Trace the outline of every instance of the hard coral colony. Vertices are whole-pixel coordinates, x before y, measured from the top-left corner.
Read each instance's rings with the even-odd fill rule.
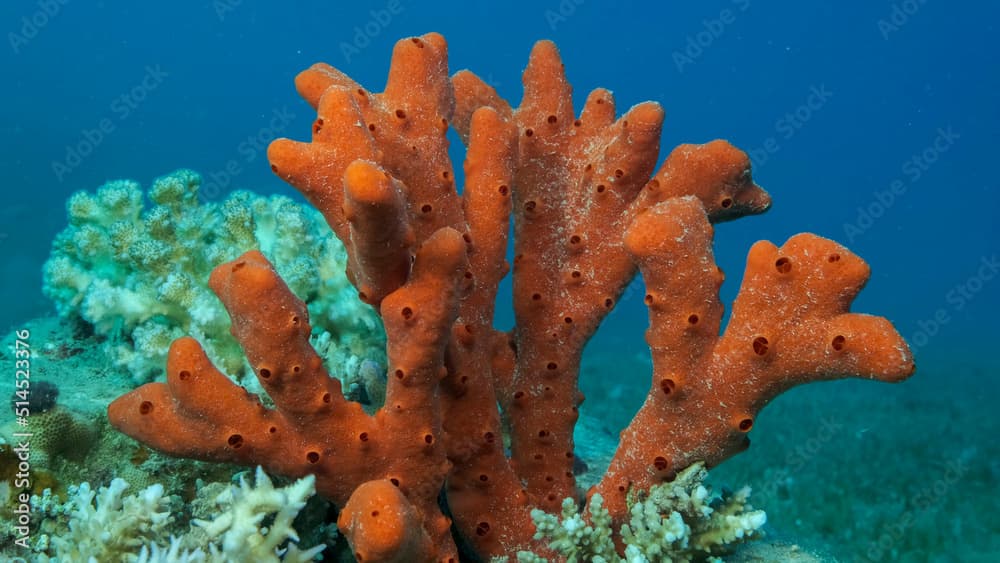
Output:
[[[755,417],[772,398],[796,384],[848,376],[899,382],[915,370],[909,348],[886,319],[847,312],[869,275],[867,264],[842,246],[811,234],[796,235],[780,248],[766,241],[754,244],[728,327],[720,337],[722,273],[712,260],[712,223],[766,211],[770,197],[751,180],[748,156],[724,141],[677,147],[654,174],[664,111],[655,103],[638,104],[616,120],[612,93],[595,89],[577,118],[558,52],[550,41],[536,43],[524,75],[524,99],[513,109],[487,84],[467,70],[448,77],[445,40],[434,33],[396,43],[385,92],[371,93],[331,66],[319,63],[296,77],[297,90],[317,111],[310,143],[277,139],[267,151],[274,172],[299,190],[319,209],[348,250],[348,274],[362,299],[378,308],[385,324],[390,375],[385,404],[373,417],[345,398],[309,344],[308,312],[260,253],[252,251],[213,270],[210,284],[233,317],[232,330],[276,408],[268,409],[212,366],[199,344],[188,337],[175,341],[169,353],[166,383],[150,383],[116,400],[108,410],[115,428],[174,456],[262,465],[270,473],[293,477],[315,474],[317,491],[342,508],[338,522],[359,561],[458,561],[451,529],[480,557],[512,555],[522,549],[551,554],[534,536],[531,508],[558,513],[564,498],[575,496],[573,428],[583,398],[576,385],[582,349],[639,269],[647,288],[654,375],[648,399],[625,431],[606,475],[586,495],[593,502],[599,494],[616,528],[627,519],[626,494],[669,480],[698,461],[713,466],[745,448]],[[496,288],[509,269],[505,260],[509,217],[514,216],[513,299],[517,328],[503,333],[492,328]],[[467,146],[464,190],[457,194],[446,136],[452,126]],[[510,452],[504,451],[503,432],[510,432]],[[448,517],[438,503],[443,490]]]

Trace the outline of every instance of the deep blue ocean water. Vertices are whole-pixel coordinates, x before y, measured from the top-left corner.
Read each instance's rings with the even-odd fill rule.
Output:
[[[651,6],[632,2],[439,3],[430,8],[403,0],[385,3],[292,3],[287,7],[236,0],[193,2],[183,7],[155,9],[126,2],[4,2],[3,94],[0,163],[4,185],[2,252],[10,268],[0,283],[5,302],[1,322],[5,327],[44,310],[37,274],[52,237],[65,223],[62,202],[74,191],[94,188],[109,178],[133,178],[144,182],[183,165],[202,172],[222,193],[235,188],[290,195],[293,191],[270,173],[262,151],[269,136],[305,138],[313,115],[294,92],[293,75],[316,61],[327,61],[373,89],[381,89],[395,39],[436,29],[448,37],[452,69],[469,68],[488,79],[510,100],[520,98],[520,75],[533,41],[548,37],[558,42],[578,101],[594,87],[612,88],[622,109],[644,100],[658,100],[667,111],[663,151],[675,144],[725,138],[754,155],[756,179],[775,197],[769,214],[720,226],[717,257],[734,282],[750,244],[761,237],[779,242],[804,229],[839,240],[873,264],[874,275],[856,308],[890,316],[906,336],[919,339],[941,308],[949,319],[919,352],[950,349],[977,355],[997,336],[995,317],[1000,301],[996,269],[979,270],[997,253],[996,94],[1000,81],[995,22],[1000,9],[975,2],[962,9],[935,2],[827,2],[763,4],[743,0]],[[231,160],[238,173],[226,175]]]
[[[1000,6],[985,2],[948,3],[939,0],[783,2],[744,0],[651,3],[574,0],[527,2],[302,2],[198,1],[158,8],[120,1],[41,0],[4,2],[0,7],[2,91],[0,109],[0,179],[1,327],[13,327],[53,309],[40,292],[41,267],[54,235],[66,224],[64,202],[71,193],[117,178],[134,178],[147,185],[154,177],[185,166],[206,176],[205,197],[220,199],[234,188],[293,195],[293,190],[270,173],[264,151],[273,137],[307,139],[314,114],[294,91],[293,76],[316,61],[326,61],[375,91],[383,87],[393,42],[400,38],[436,30],[447,36],[452,70],[470,68],[516,104],[520,97],[520,77],[533,41],[549,37],[559,45],[579,108],[591,88],[613,89],[620,111],[644,100],[656,100],[666,109],[662,156],[677,143],[725,138],[752,154],[755,180],[769,191],[776,203],[769,213],[717,226],[715,256],[730,278],[722,292],[727,304],[735,296],[748,247],[759,238],[781,243],[796,232],[810,231],[842,242],[869,262],[874,275],[853,309],[889,317],[914,347],[921,370],[907,385],[948,386],[951,362],[977,366],[976,395],[988,397],[997,393],[996,345],[1000,336],[1000,230],[998,152],[1000,53],[996,38]],[[635,293],[607,323],[594,345],[599,354],[642,355],[646,312]]]

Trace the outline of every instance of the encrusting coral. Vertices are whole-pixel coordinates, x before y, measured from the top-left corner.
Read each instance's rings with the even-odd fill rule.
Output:
[[[318,64],[299,75],[295,86],[317,112],[310,144],[277,139],[267,152],[274,172],[297,188],[321,211],[348,251],[348,275],[363,300],[379,308],[386,329],[389,378],[385,405],[373,417],[343,398],[338,382],[327,375],[309,344],[309,315],[264,257],[256,251],[216,268],[210,282],[233,318],[232,329],[276,408],[270,410],[219,372],[192,338],[179,339],[170,349],[166,383],[148,384],[118,399],[108,408],[112,425],[153,447],[179,456],[264,465],[270,472],[293,477],[315,474],[318,492],[343,508],[338,522],[358,558],[365,561],[458,561],[451,525],[468,549],[481,557],[508,556],[525,549],[549,557],[546,544],[533,539],[532,508],[558,513],[564,498],[576,498],[572,431],[582,399],[576,383],[582,349],[639,269],[646,281],[654,372],[648,400],[622,438],[609,472],[589,495],[600,495],[614,529],[628,521],[627,494],[667,481],[699,460],[711,466],[744,449],[755,417],[772,397],[796,384],[848,375],[897,382],[915,369],[907,346],[886,319],[849,313],[849,305],[869,275],[865,262],[837,244],[813,235],[797,235],[780,248],[763,241],[753,247],[731,322],[720,338],[722,274],[711,256],[712,223],[766,210],[770,199],[752,180],[748,156],[724,141],[679,146],[654,174],[664,111],[655,103],[639,104],[617,119],[610,91],[594,90],[578,118],[556,47],[546,40],[535,45],[524,75],[524,100],[515,110],[469,71],[448,77],[445,40],[434,33],[397,42],[385,92],[370,92],[330,66]],[[508,220],[514,220],[514,330],[504,334],[491,326],[498,283],[505,275]],[[457,193],[445,134],[453,126],[467,145],[464,189]],[[510,433],[509,457],[501,438],[506,426]],[[449,519],[440,509],[439,496],[447,503]]]
[[[138,183],[125,180],[109,181],[93,193],[76,192],[67,203],[70,225],[56,237],[52,253],[44,268],[44,290],[63,316],[78,315],[91,324],[98,333],[110,337],[108,345],[114,360],[143,382],[162,369],[170,343],[185,334],[199,338],[211,358],[232,376],[240,376],[246,362],[238,344],[229,333],[230,320],[205,284],[212,268],[253,248],[265,252],[291,288],[307,303],[318,330],[317,343],[331,363],[356,373],[365,359],[362,354],[380,343],[381,326],[372,308],[357,303],[354,291],[343,274],[346,254],[318,213],[281,196],[265,198],[240,190],[219,203],[199,202],[200,175],[185,169],[155,179],[147,195],[153,205],[145,209],[143,191]]]

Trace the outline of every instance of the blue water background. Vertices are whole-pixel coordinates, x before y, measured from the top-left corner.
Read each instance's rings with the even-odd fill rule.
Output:
[[[920,360],[994,363],[1000,283],[995,262],[998,250],[997,97],[1000,80],[995,24],[1000,8],[992,3],[900,2],[757,2],[749,0],[659,3],[575,1],[517,2],[284,2],[188,2],[160,8],[132,2],[4,2],[0,10],[5,40],[0,49],[4,82],[0,112],[0,176],[4,197],[0,244],[5,269],[0,284],[0,325],[10,327],[52,309],[40,293],[40,268],[54,234],[65,225],[64,201],[74,190],[93,189],[109,178],[135,178],[147,185],[156,176],[184,166],[206,175],[206,197],[220,199],[233,188],[292,195],[293,190],[270,174],[263,148],[271,136],[307,139],[314,114],[294,93],[293,75],[317,61],[329,62],[373,90],[381,90],[395,39],[434,30],[447,35],[452,69],[471,68],[516,103],[520,96],[520,76],[533,41],[547,37],[559,43],[578,106],[595,86],[614,90],[620,111],[646,99],[660,102],[667,111],[663,154],[676,143],[726,138],[755,155],[755,176],[776,201],[768,214],[718,226],[715,255],[730,278],[722,292],[726,303],[734,298],[749,245],[761,238],[780,243],[795,232],[810,231],[843,242],[873,265],[873,276],[854,309],[890,317],[914,344]],[[645,312],[634,291],[599,335],[618,354],[642,354]],[[77,163],[67,153],[87,144],[102,123],[109,129]]]

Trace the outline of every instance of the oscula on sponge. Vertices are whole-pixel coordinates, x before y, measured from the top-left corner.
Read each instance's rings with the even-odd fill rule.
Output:
[[[353,374],[366,359],[383,365],[381,321],[372,309],[359,301],[344,273],[346,253],[318,213],[281,196],[261,197],[245,191],[236,192],[220,203],[201,203],[197,194],[202,178],[191,170],[180,170],[156,179],[147,195],[152,204],[147,210],[141,185],[131,180],[109,181],[94,193],[78,192],[68,200],[69,226],[56,237],[51,255],[44,268],[44,289],[62,316],[78,316],[92,324],[97,332],[108,337],[108,348],[117,364],[126,366],[137,380],[147,380],[163,368],[169,343],[183,335],[193,335],[203,343],[210,356],[231,375],[244,375],[246,364],[238,344],[229,333],[230,320],[206,285],[213,266],[256,248],[270,259],[295,293],[307,303],[318,341],[324,348],[324,358]]]

